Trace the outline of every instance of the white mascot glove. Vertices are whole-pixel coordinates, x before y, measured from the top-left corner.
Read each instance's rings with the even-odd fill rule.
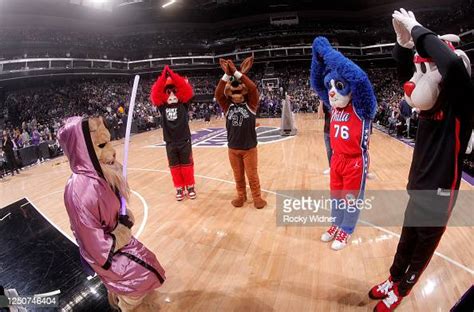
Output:
[[[407,11],[401,7],[400,11],[395,10],[391,17],[393,17],[392,22],[395,31],[397,36],[397,41],[399,45],[405,48],[413,49],[414,45],[413,39],[411,35],[411,30],[416,26],[422,26],[416,19],[412,11]]]
[[[472,150],[473,152],[474,146],[474,130],[472,130],[470,141],[469,140],[468,145],[466,150],[466,154],[471,154]]]

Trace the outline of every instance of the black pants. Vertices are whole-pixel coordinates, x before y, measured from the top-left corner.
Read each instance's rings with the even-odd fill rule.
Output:
[[[13,158],[7,157],[7,168],[11,171],[12,175],[14,175],[16,170],[16,173],[20,173],[20,171],[18,169],[18,165],[16,164],[16,160],[14,156]]]
[[[35,153],[38,160],[44,159],[43,158],[42,153],[39,147],[39,145],[35,145]]]
[[[180,142],[169,142],[166,144],[166,148],[169,165],[170,167],[174,167],[180,165],[188,165],[193,163],[192,152],[192,145],[190,140]]]
[[[399,242],[393,263],[390,269],[390,273],[394,282],[400,282],[399,287],[399,292],[401,296],[406,296],[414,286],[429,263],[445,231],[447,222],[449,215],[448,211],[450,206],[455,204],[449,197],[441,197],[434,194],[426,193],[417,193],[417,195],[411,195],[405,214],[404,224]]]

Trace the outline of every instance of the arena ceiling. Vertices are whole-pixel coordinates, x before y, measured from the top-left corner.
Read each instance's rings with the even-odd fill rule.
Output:
[[[371,20],[396,8],[404,7],[412,9],[422,8],[426,9],[458,3],[467,0],[341,0],[337,1],[305,0],[13,0],[0,0],[0,15],[11,15],[15,14],[32,15],[41,15],[87,19],[92,19],[108,21],[118,25],[143,24],[165,22],[181,23],[186,22],[211,23],[246,17],[285,12],[297,12],[308,17],[308,12],[319,12],[319,16],[315,15],[310,18],[353,22],[356,16],[360,20]],[[173,3],[163,9],[163,5],[169,2]],[[91,11],[91,7],[97,9]]]
[[[228,9],[234,7],[244,8],[250,13],[254,13],[257,8],[261,14],[260,9],[266,12],[269,10],[292,10],[297,9],[342,10],[359,10],[366,9],[371,7],[401,3],[405,3],[408,1],[392,0],[350,0],[328,1],[300,0],[209,0],[175,0],[173,6],[177,8],[189,10],[210,11],[222,9]],[[127,4],[131,7],[133,6],[152,9],[161,6],[171,0],[116,0],[116,6],[123,6]],[[428,5],[432,5],[443,4],[456,1],[452,0],[421,0],[417,3],[422,3]]]
[[[255,15],[268,14],[284,12],[298,12],[319,11],[329,12],[326,14],[332,18],[338,17],[334,12],[344,12],[340,18],[342,19],[352,13],[365,11],[367,15],[371,12],[389,12],[394,9],[402,7],[411,8],[430,8],[440,6],[446,6],[450,4],[463,1],[464,0],[420,0],[416,1],[408,0],[341,0],[337,1],[293,0],[115,0],[115,13],[121,12],[139,14],[157,17],[169,21],[173,19],[191,21],[211,22]],[[170,2],[174,3],[163,9],[163,4]],[[366,16],[372,18],[377,16]]]

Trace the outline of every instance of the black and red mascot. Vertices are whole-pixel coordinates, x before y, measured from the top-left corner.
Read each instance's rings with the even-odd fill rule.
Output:
[[[457,198],[462,172],[462,166],[466,149],[470,140],[474,110],[474,89],[470,79],[471,69],[469,59],[463,51],[455,49],[452,42],[459,41],[459,37],[452,35],[439,36],[420,25],[412,12],[402,9],[393,13],[393,25],[398,39],[392,54],[399,65],[400,78],[405,81],[404,90],[407,103],[420,111],[418,128],[407,188],[410,197],[407,206],[400,239],[388,279],[372,288],[369,293],[370,298],[380,300],[373,311],[393,311],[410,292],[429,263],[441,239]]]
[[[169,165],[174,185],[176,189],[176,198],[179,202],[184,199],[186,194],[192,199],[196,198],[194,174],[194,164],[192,154],[192,149],[191,134],[189,126],[189,114],[188,114],[190,102],[193,96],[193,89],[188,80],[175,73],[166,65],[164,70],[152,87],[151,94],[151,100],[153,105],[157,106],[161,114],[161,119],[163,131],[163,137],[166,144],[166,148]]]

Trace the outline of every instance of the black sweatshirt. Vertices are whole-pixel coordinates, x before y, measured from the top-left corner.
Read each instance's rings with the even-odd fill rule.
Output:
[[[432,31],[420,26],[415,26],[411,33],[414,40],[416,49],[420,56],[431,58],[437,66],[442,77],[441,88],[437,103],[431,110],[421,112],[419,116],[419,123],[407,189],[412,190],[431,190],[442,191],[459,189],[462,172],[462,166],[466,148],[470,138],[474,113],[474,89],[467,71],[461,59],[443,42]],[[393,55],[399,64],[399,74],[402,82],[408,81],[413,73],[413,52],[396,44]]]
[[[231,104],[228,109],[226,117],[226,124],[228,144],[229,148],[241,150],[248,150],[257,146],[256,123],[256,118],[255,113],[251,111],[247,104],[243,103],[244,104]]]
[[[177,143],[186,141],[191,139],[191,133],[189,127],[189,117],[188,113],[189,109],[189,104],[178,103],[173,105],[166,104],[159,107],[159,110],[161,114],[161,118],[163,130],[164,141],[168,143]]]

